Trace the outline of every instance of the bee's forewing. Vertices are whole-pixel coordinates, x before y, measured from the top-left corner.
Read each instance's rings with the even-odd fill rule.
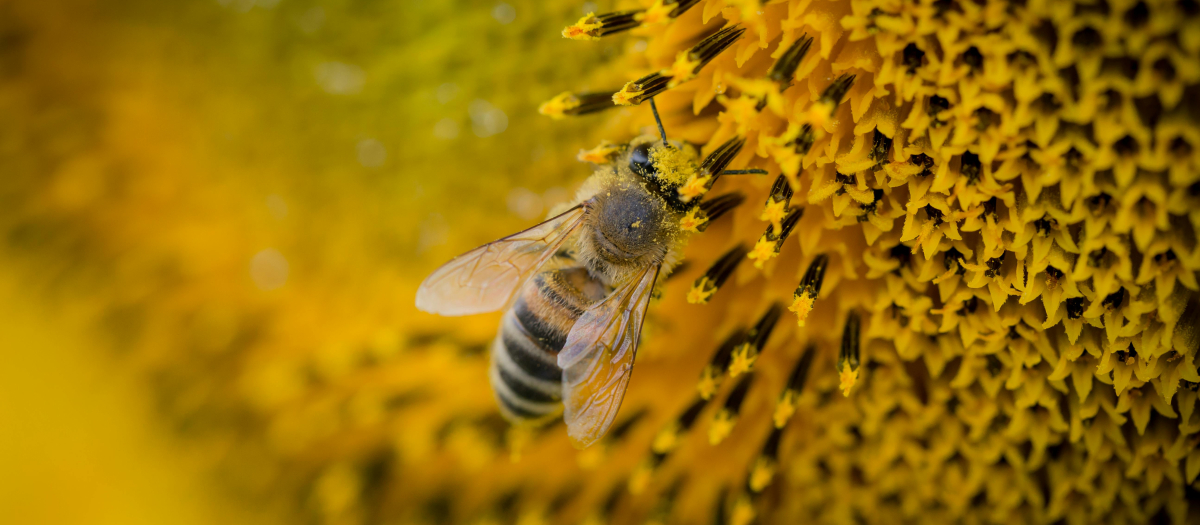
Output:
[[[604,300],[590,307],[574,325],[558,358],[558,364],[563,370],[563,390],[564,418],[572,443],[579,448],[586,447],[603,437],[613,422],[623,399],[631,374],[641,328],[658,273],[659,266],[648,267],[640,277],[619,287]]]
[[[447,316],[467,315],[503,309],[520,286],[555,254],[560,246],[579,225],[588,209],[587,205],[579,205],[534,227],[482,246],[457,257],[436,270],[421,283],[416,295],[416,307],[423,311]]]

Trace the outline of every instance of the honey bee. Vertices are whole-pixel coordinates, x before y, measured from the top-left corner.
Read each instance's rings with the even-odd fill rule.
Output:
[[[489,377],[502,414],[513,423],[537,423],[555,418],[561,409],[572,443],[581,449],[602,438],[615,419],[631,375],[641,329],[654,288],[680,260],[685,237],[679,222],[697,203],[679,196],[680,172],[702,173],[695,148],[689,145],[645,135],[630,141],[584,183],[572,207],[529,229],[482,246],[457,257],[433,272],[419,287],[415,304],[423,311],[444,315],[468,315],[506,309],[492,347]]]

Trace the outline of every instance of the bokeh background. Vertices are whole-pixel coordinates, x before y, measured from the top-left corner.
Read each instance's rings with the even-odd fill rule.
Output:
[[[361,479],[327,466],[331,454],[355,458],[392,435],[433,436],[434,431],[387,432],[387,408],[424,393],[402,391],[406,374],[436,374],[455,369],[460,349],[491,337],[494,318],[452,324],[463,344],[427,352],[431,366],[381,371],[348,382],[345,377],[449,329],[449,321],[416,314],[411,298],[422,275],[453,254],[520,228],[569,195],[589,171],[573,154],[611,132],[613,117],[554,122],[537,114],[537,104],[566,89],[590,89],[588,70],[621,54],[614,43],[581,44],[562,40],[559,30],[591,6],[531,1],[297,0],[48,0],[0,0],[0,473],[0,523],[291,523],[299,512],[310,520],[340,522]],[[478,394],[487,388],[482,371],[447,380],[446,389]],[[467,444],[486,439],[472,434],[450,438]],[[363,431],[342,437],[335,430],[349,426]]]

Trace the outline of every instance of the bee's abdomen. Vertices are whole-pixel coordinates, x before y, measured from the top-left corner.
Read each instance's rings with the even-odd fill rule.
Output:
[[[592,301],[577,288],[581,273],[586,277],[586,270],[577,269],[553,270],[539,274],[523,287],[512,307],[503,317],[500,330],[493,347],[490,377],[495,394],[505,415],[514,420],[540,419],[555,414],[560,408],[562,370],[557,366],[557,355],[564,345],[572,327]]]

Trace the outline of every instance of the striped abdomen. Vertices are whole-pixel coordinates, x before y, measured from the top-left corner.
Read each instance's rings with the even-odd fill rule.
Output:
[[[490,372],[491,383],[502,412],[507,418],[514,421],[537,420],[556,415],[560,409],[562,371],[557,365],[557,354],[562,348],[572,327],[585,310],[603,295],[603,287],[590,278],[583,267],[545,271],[533,277],[520,291],[511,309],[505,313],[496,339],[493,345]]]

